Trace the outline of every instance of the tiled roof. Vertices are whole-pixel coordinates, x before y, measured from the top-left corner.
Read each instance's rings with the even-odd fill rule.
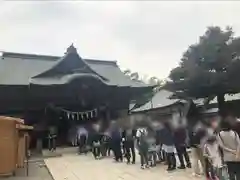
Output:
[[[145,111],[153,109],[160,108],[172,105],[173,104],[184,100],[175,99],[171,99],[168,97],[172,96],[173,93],[169,91],[163,90],[161,90],[155,94],[150,101],[145,104],[142,106],[138,108],[133,110],[132,112],[138,112]]]
[[[0,85],[28,85],[31,81],[31,83],[54,84],[61,84],[65,83],[72,78],[82,76],[86,76],[86,74],[78,73],[77,72],[71,75],[70,74],[60,77],[38,78],[31,79],[48,70],[52,67],[59,63],[62,59],[61,57],[55,56],[28,54],[15,53],[3,52],[2,56],[0,59]],[[107,85],[116,86],[143,87],[147,87],[147,85],[143,83],[139,82],[133,81],[122,73],[122,72],[115,61],[107,61],[87,59],[82,60],[95,72],[92,76],[98,76],[102,77],[106,79],[106,81],[104,81]],[[87,76],[90,76],[88,73]]]
[[[230,94],[225,94],[225,101],[227,101],[240,100],[240,93],[236,93],[238,94],[228,95]],[[197,106],[201,106],[204,105],[204,100],[206,99],[202,98],[197,99],[193,100],[193,101]],[[217,101],[217,97],[214,98],[214,99],[209,102],[209,104],[215,104],[219,103]]]

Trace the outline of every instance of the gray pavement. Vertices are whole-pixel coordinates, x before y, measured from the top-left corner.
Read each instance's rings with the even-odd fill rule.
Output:
[[[1,180],[53,180],[53,179],[46,166],[43,160],[39,160],[35,161],[36,160],[29,162],[29,176],[26,176],[26,169],[18,169],[16,173],[16,176],[4,177],[0,177]]]
[[[190,169],[182,170],[178,170],[170,173],[166,172],[166,167],[162,163],[156,167],[144,170],[140,169],[139,158],[135,165],[128,165],[125,163],[118,163],[114,162],[112,158],[107,158],[99,160],[94,159],[91,154],[86,155],[76,155],[71,154],[67,155],[60,157],[45,159],[45,162],[54,179],[55,180],[116,180],[159,180],[157,179],[166,180],[195,180],[200,179],[192,176],[192,170]]]

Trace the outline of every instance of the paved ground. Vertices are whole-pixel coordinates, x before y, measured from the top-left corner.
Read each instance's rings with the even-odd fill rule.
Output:
[[[166,166],[161,164],[154,168],[144,170],[140,169],[139,162],[136,163],[136,165],[128,165],[125,163],[117,163],[113,162],[112,158],[108,158],[100,160],[94,160],[90,154],[86,156],[84,155],[73,155],[63,155],[62,157],[52,158],[46,159],[45,162],[49,169],[54,179],[55,180],[101,180],[99,179],[108,180],[155,180],[159,179],[164,180],[190,180],[200,179],[192,177],[191,169],[183,170],[179,170],[170,173],[166,172]]]
[[[26,170],[24,169],[18,169],[16,173],[16,176],[12,177],[1,177],[0,179],[3,180],[53,180],[52,176],[51,175],[45,165],[44,161],[42,160],[34,160],[29,163],[29,176],[26,176]]]

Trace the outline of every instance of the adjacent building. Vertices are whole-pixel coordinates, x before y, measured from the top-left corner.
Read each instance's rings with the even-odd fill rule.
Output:
[[[131,121],[139,122],[144,121],[155,122],[160,121],[158,122],[169,121],[175,126],[179,125],[179,123],[187,124],[187,119],[186,117],[190,107],[190,103],[184,100],[176,99],[170,99],[173,94],[172,92],[165,90],[161,90],[155,94],[152,98],[150,98],[152,99],[142,106],[138,108],[131,110]]]

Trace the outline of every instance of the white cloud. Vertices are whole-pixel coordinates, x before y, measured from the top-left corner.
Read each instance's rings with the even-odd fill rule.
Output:
[[[163,78],[167,76],[171,68],[177,65],[182,53],[190,44],[195,43],[200,35],[203,34],[207,26],[214,25],[224,26],[231,25],[238,35],[240,31],[240,25],[238,22],[240,3],[228,1],[195,2],[191,1],[182,2],[144,1],[140,2],[136,1],[127,1],[123,2],[119,1],[95,2],[91,1],[75,2],[35,2],[31,1],[19,2],[6,2],[0,2],[0,49],[10,51],[59,55],[63,54],[67,46],[74,42],[83,57],[90,57],[99,59],[118,60],[120,66],[138,71],[144,74],[156,76]]]

